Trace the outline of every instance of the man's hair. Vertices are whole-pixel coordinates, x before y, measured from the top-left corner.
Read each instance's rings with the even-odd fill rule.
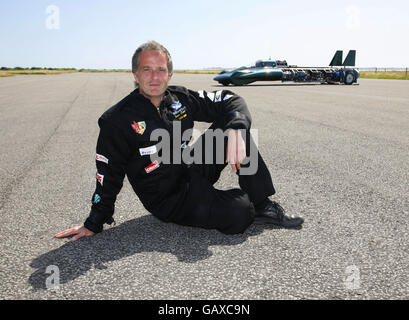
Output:
[[[161,52],[165,53],[165,54],[167,58],[167,66],[169,75],[173,74],[173,64],[172,59],[169,52],[168,51],[164,46],[155,41],[150,41],[143,44],[137,48],[132,58],[132,72],[136,74],[137,74],[137,72],[139,60],[140,53],[144,51],[154,51]]]

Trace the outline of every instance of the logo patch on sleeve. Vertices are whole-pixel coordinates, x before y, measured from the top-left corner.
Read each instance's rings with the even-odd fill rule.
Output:
[[[148,155],[150,155],[156,153],[157,151],[156,145],[155,145],[148,147],[144,148],[140,148],[139,151],[141,156]]]
[[[100,202],[101,200],[101,198],[99,194],[95,194],[93,201],[94,204],[96,204]]]
[[[154,162],[147,167],[145,169],[146,173],[150,173],[151,172],[159,167],[159,165],[158,161],[155,160]]]
[[[108,158],[105,157],[105,156],[98,154],[96,154],[96,161],[100,161],[106,163],[107,165],[109,161]]]
[[[97,172],[96,177],[98,181],[101,185],[102,187],[103,185],[104,175],[102,175],[98,173]]]

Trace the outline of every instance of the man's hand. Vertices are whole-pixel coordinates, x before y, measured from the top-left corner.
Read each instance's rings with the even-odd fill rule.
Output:
[[[240,170],[240,164],[246,157],[246,148],[245,143],[241,135],[239,130],[230,129],[228,133],[227,153],[226,158],[226,162],[230,164],[234,172],[237,173],[237,170]]]
[[[89,237],[94,235],[94,232],[91,231],[83,226],[78,226],[71,228],[54,235],[55,238],[64,238],[72,235],[76,235],[72,238],[72,241],[75,241],[83,237]]]

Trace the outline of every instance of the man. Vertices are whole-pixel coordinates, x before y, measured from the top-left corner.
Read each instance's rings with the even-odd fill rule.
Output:
[[[149,41],[137,49],[132,59],[132,70],[138,88],[102,115],[98,121],[100,128],[96,151],[97,180],[90,214],[83,225],[71,228],[55,235],[56,239],[74,235],[74,241],[82,237],[91,236],[103,230],[103,223],[113,223],[114,204],[117,196],[121,189],[125,175],[146,209],[162,221],[210,229],[216,229],[227,234],[241,233],[255,220],[287,227],[298,227],[305,221],[299,216],[286,216],[281,206],[267,198],[275,193],[272,181],[268,170],[258,151],[250,159],[258,166],[254,174],[240,174],[245,170],[243,162],[254,145],[249,132],[251,123],[251,117],[244,100],[230,91],[224,90],[213,93],[191,91],[183,87],[172,86],[168,87],[173,71],[172,59],[166,48],[154,41]],[[201,161],[187,164],[182,161],[176,162],[174,157],[169,163],[153,161],[152,157],[159,154],[158,140],[152,140],[154,130],[163,130],[174,138],[176,128],[180,129],[185,140],[178,146],[174,146],[179,142],[172,138],[169,143],[180,152],[184,151],[192,136],[183,134],[193,127],[194,120],[212,123],[211,127],[194,144],[192,150],[202,152],[202,160],[211,151],[215,151],[216,156],[222,152],[226,161],[222,163]],[[239,179],[240,189],[218,190],[213,187],[228,162]],[[222,150],[214,142],[206,143],[206,133],[217,129],[227,132]]]

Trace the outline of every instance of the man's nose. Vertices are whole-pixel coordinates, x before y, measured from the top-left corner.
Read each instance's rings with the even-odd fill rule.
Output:
[[[152,73],[152,78],[154,79],[158,79],[159,77],[159,72],[161,71],[157,70],[153,70]]]

